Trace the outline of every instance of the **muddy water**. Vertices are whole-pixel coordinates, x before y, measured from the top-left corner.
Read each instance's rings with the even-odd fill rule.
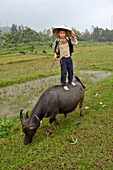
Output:
[[[10,116],[19,113],[20,110],[24,108],[26,109],[30,109],[31,110],[36,103],[39,97],[44,90],[45,89],[51,86],[56,84],[60,84],[60,75],[55,76],[49,77],[48,77],[44,83],[43,84],[43,79],[37,80],[32,81],[21,84],[19,84],[2,88],[0,90],[0,114],[6,113]],[[76,72],[76,74],[83,82],[86,86],[93,84],[107,76],[108,76],[112,73],[111,72],[101,71],[91,71],[87,70],[87,71],[82,70],[78,72]]]

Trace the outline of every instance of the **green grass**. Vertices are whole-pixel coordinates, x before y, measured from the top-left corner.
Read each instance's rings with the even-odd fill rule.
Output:
[[[113,113],[113,74],[96,83],[95,83],[90,79],[88,74],[82,74],[82,82],[87,86],[84,103],[83,118],[79,120],[79,108],[68,114],[68,116],[65,120],[61,118],[62,114],[57,116],[59,124],[52,128],[52,135],[48,137],[44,136],[47,128],[49,119],[44,119],[43,122],[37,131],[33,139],[33,143],[27,146],[23,144],[24,138],[18,113],[16,116],[10,117],[3,113],[0,117],[0,169],[72,169],[78,169],[83,170],[92,169],[96,170],[105,169],[111,170],[113,166],[113,135],[112,131]],[[2,107],[6,106],[7,110],[12,110],[13,114],[18,112],[22,107],[27,108],[30,103],[29,115],[34,105],[35,104],[31,103],[32,99],[37,101],[42,91],[51,85],[59,83],[58,79],[46,81],[43,86],[43,89],[40,89],[40,83],[33,86],[25,85],[20,93],[20,87],[13,84],[17,84],[41,78],[48,76],[60,74],[60,68],[55,70],[55,68],[59,63],[59,58],[56,62],[55,65],[50,74],[47,74],[53,61],[53,53],[51,47],[39,47],[35,46],[35,50],[39,52],[36,54],[30,54],[29,51],[29,46],[25,46],[20,44],[20,45],[14,47],[14,51],[10,52],[8,47],[0,48],[0,87],[2,87],[0,93],[0,103]],[[74,65],[75,74],[78,75],[78,70],[98,70],[113,71],[113,43],[92,43],[80,42],[80,44],[75,47],[75,51],[72,56]],[[17,53],[20,50],[24,50],[28,53],[24,56]],[[49,54],[43,54],[41,50],[45,49]],[[10,85],[15,85],[7,89],[4,87]],[[73,138],[76,142],[72,144]],[[96,76],[92,74],[92,78]],[[80,123],[80,126],[75,124]],[[84,107],[90,107],[87,109]]]
[[[29,75],[24,75],[16,77],[18,78],[7,79],[9,80],[5,79],[0,81],[0,87],[3,87],[8,86],[13,84],[17,84],[29,81],[37,79],[44,78],[47,76],[47,77],[51,76],[51,73],[48,74],[48,72],[45,72],[41,73],[37,73]],[[56,75],[60,73],[58,71],[54,71],[53,70],[52,75]]]
[[[13,54],[1,55],[0,58],[0,87],[18,83],[27,82],[27,81],[36,79],[36,76],[38,79],[38,75],[42,75],[42,76],[48,72],[51,67],[53,60],[54,55],[53,54],[52,48],[48,47],[40,47],[37,54],[30,54],[28,49],[27,54],[23,55],[18,54],[16,50]],[[77,70],[98,70],[113,71],[113,49],[112,44],[110,45],[107,43],[100,43],[90,44],[84,43],[85,44],[81,44],[75,47],[75,51],[72,56],[73,60],[74,68],[75,72]],[[55,71],[58,74],[60,74],[60,67],[55,70],[54,68],[59,64],[59,60],[58,58],[52,70],[49,75],[50,76],[55,75]],[[49,53],[47,54],[43,54],[41,50],[44,49]],[[4,52],[4,50],[0,48],[0,51]],[[8,53],[8,49],[4,49],[7,51]]]
[[[113,140],[112,128],[113,116],[112,118],[113,110],[113,101],[112,103],[113,95],[113,74],[112,74],[94,85],[90,85],[86,90],[85,98],[84,103],[84,107],[88,106],[90,108],[83,111],[84,117],[81,119],[79,119],[79,111],[78,107],[74,112],[68,114],[68,117],[64,120],[61,119],[61,115],[58,116],[58,120],[59,124],[55,127],[52,127],[52,135],[49,137],[45,137],[44,134],[47,128],[48,123],[48,119],[44,119],[40,127],[37,131],[33,139],[33,143],[29,145],[25,146],[23,143],[24,137],[21,127],[19,116],[14,118],[13,119],[9,118],[10,122],[14,123],[8,123],[12,126],[6,129],[7,126],[2,126],[3,130],[8,130],[9,134],[2,136],[0,144],[1,144],[1,169],[82,169],[107,169],[111,170],[113,166],[113,149],[112,138]],[[77,138],[77,143],[73,144],[68,140],[72,140],[72,136],[76,140]],[[80,123],[80,125],[76,125],[76,123]],[[97,92],[98,96],[95,96]],[[101,105],[100,102],[104,103]],[[104,105],[106,107],[101,107]]]

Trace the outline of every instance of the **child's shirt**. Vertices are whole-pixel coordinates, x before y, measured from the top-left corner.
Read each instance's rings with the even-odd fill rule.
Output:
[[[68,41],[67,42],[68,37],[66,37],[63,41],[59,39],[55,40],[55,42],[53,44],[53,49],[55,49],[56,43],[57,40],[59,42],[57,48],[56,47],[56,52],[59,53],[61,58],[63,57],[67,57],[66,58],[70,56],[70,53]],[[76,40],[76,36],[72,37],[71,38],[71,42],[73,45],[77,45],[78,43],[77,38]]]
[[[69,45],[66,39],[62,40],[64,41],[59,40],[58,49],[59,54],[60,52],[60,56],[61,58],[64,57],[69,57],[70,56]]]

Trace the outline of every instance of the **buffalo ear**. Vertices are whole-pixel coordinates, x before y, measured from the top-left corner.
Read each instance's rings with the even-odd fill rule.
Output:
[[[28,114],[28,110],[25,114],[25,121],[29,118]]]

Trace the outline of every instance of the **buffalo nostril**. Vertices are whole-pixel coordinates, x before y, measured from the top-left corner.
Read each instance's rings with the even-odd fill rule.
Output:
[[[29,144],[27,143],[29,142],[24,142],[25,145]]]
[[[25,146],[26,145],[30,142],[27,142],[25,139],[24,141]]]
[[[32,143],[32,140],[28,141],[24,141],[25,146],[26,145]]]
[[[31,143],[32,143],[32,139],[31,141],[28,142]]]

